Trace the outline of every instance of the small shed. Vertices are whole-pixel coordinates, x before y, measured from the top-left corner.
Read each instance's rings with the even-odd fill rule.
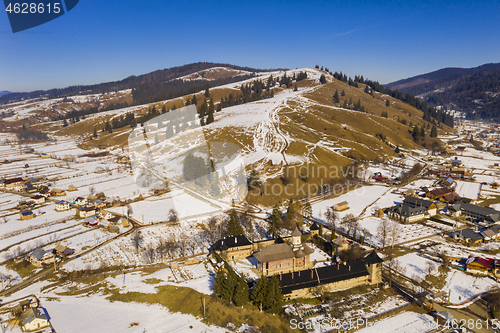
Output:
[[[344,201],[333,205],[333,209],[336,211],[343,211],[349,209],[348,202],[346,201]]]
[[[77,187],[76,187],[73,185],[69,185],[68,190],[69,191],[77,191],[78,190]]]

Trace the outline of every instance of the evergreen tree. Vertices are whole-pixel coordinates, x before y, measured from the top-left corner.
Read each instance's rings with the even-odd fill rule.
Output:
[[[215,107],[212,100],[210,100],[210,105],[209,103],[208,111],[207,124],[209,124],[213,122],[214,120],[214,115]]]
[[[273,209],[272,213],[271,214],[268,218],[269,227],[268,232],[273,238],[278,238],[279,236],[279,229],[281,228],[282,224],[282,214],[280,210],[278,205],[276,204]]]
[[[280,314],[282,311],[283,302],[283,298],[279,281],[276,275],[273,275],[270,279],[267,284],[266,293],[266,297],[264,303],[264,307],[268,312],[276,314]]]
[[[204,94],[206,98],[210,97],[209,87],[207,87]]]
[[[437,138],[437,130],[436,126],[432,126],[431,132],[430,136],[435,138],[436,136]]]
[[[237,277],[237,283],[235,287],[233,299],[233,302],[235,306],[241,306],[249,301],[249,293],[248,286],[244,278],[240,277]]]
[[[336,90],[334,95],[334,99],[336,103],[340,103],[340,100],[339,95],[337,90]]]
[[[164,115],[167,111],[164,103],[161,110],[162,115],[163,113]]]
[[[296,83],[294,86],[294,91],[298,91],[298,88]]]
[[[195,105],[196,107],[197,105],[197,100],[196,95],[193,95],[192,99],[191,100],[191,104]]]
[[[323,73],[320,77],[320,82],[321,84],[325,84],[327,82],[326,79],[325,75]]]
[[[388,98],[386,101],[386,106],[390,106],[390,102]]]
[[[63,127],[68,127],[68,123],[66,119],[64,119],[63,122]]]
[[[341,96],[345,96],[345,91],[343,90],[342,89]]]
[[[98,134],[97,136],[97,131],[95,126],[94,125],[93,133],[93,137],[96,138],[97,138]]]
[[[251,290],[251,299],[254,303],[255,305],[259,306],[263,305],[266,299],[266,295],[268,280],[265,276],[261,275],[260,279]]]
[[[420,134],[420,130],[418,126],[419,125],[415,125],[413,129],[413,133],[414,139],[417,139],[418,138]]]
[[[237,213],[235,209],[232,209],[229,216],[229,220],[227,230],[227,236],[239,236],[243,235],[244,231],[242,227]]]

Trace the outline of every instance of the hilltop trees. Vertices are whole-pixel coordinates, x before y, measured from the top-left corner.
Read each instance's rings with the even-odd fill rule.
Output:
[[[321,84],[325,84],[327,82],[326,78],[324,74],[321,75],[319,80]]]

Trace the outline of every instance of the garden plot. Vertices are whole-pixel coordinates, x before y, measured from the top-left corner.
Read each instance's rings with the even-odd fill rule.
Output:
[[[187,225],[178,225],[174,226],[158,225],[141,230],[142,241],[139,250],[134,247],[132,242],[132,238],[135,233],[131,235],[117,239],[65,265],[66,270],[96,269],[100,267],[113,265],[120,266],[131,266],[163,263],[185,257],[205,253],[211,245],[208,238],[202,230],[194,228],[187,228]],[[173,247],[171,245],[168,250],[164,251],[162,259],[160,252],[156,251],[160,240],[166,241],[171,240],[178,246]],[[105,238],[101,239],[101,243],[113,236],[106,233]]]
[[[195,332],[225,332],[225,329],[204,324],[194,316],[180,313],[172,313],[162,306],[155,304],[150,305],[132,302],[126,303],[117,301],[113,302],[106,300],[104,296],[74,297],[57,296],[56,299],[43,300],[43,305],[50,315],[52,325],[57,332],[95,332],[120,333],[124,332],[137,333],[146,332],[150,333],[175,332],[183,332],[187,330]],[[76,312],[80,320],[74,321]],[[137,326],[131,326],[131,323],[137,323]]]
[[[360,333],[412,333],[429,332],[437,328],[434,319],[430,315],[411,312],[403,312],[393,317],[384,319],[375,323],[369,323],[374,325],[372,326],[366,327],[358,331]]]
[[[486,254],[479,252],[482,251],[489,251],[494,250],[500,248],[500,244],[494,242],[482,245],[478,247],[468,247],[458,244],[448,243],[444,241],[440,241],[436,239],[431,240],[426,240],[416,244],[411,245],[410,248],[416,250],[423,250],[430,253],[436,254],[443,253],[449,256],[457,257],[466,258],[471,254],[478,256],[488,257],[498,259],[500,259],[500,255],[496,255],[488,253]]]
[[[17,206],[19,201],[25,200],[28,198],[23,197],[23,196],[11,193],[4,193],[0,192],[0,216],[3,216],[8,215],[13,213],[13,212],[9,211]]]
[[[349,209],[338,213],[339,219],[350,213],[357,217],[362,213],[364,209],[372,204],[385,193],[391,189],[389,187],[378,185],[371,186],[363,186],[338,197],[321,201],[312,205],[313,212],[313,216],[321,220],[325,219],[323,215],[327,208],[331,207],[335,204],[345,201],[347,201],[349,205]]]
[[[79,221],[71,220],[65,223],[60,223],[37,229],[26,232],[22,232],[12,237],[0,239],[0,260],[2,262],[18,255],[22,253],[26,253],[31,251],[38,247],[42,247],[47,244],[56,242],[64,238],[70,237],[73,235],[85,232],[87,228],[82,225],[78,225]]]
[[[449,291],[449,301],[453,304],[459,304],[467,301],[485,292],[487,292],[493,289],[498,289],[498,283],[490,277],[475,277],[458,270],[453,269],[448,273],[446,286],[442,290],[446,292]]]
[[[12,233],[13,232],[20,231],[24,232],[27,228],[35,228],[39,226],[49,222],[66,220],[70,219],[75,216],[75,210],[70,210],[59,212],[55,211],[55,205],[56,204],[52,203],[48,205],[34,210],[33,209],[33,213],[37,216],[31,219],[25,220],[21,220],[19,214],[12,215],[7,218],[7,222],[1,225],[2,234]]]
[[[134,292],[149,293],[156,293],[156,287],[167,285],[172,285],[191,288],[201,293],[212,295],[213,280],[211,266],[206,267],[203,262],[195,265],[180,266],[174,269],[167,268],[159,270],[151,274],[143,272],[135,272],[116,275],[112,277],[108,277],[106,281],[116,287],[120,288],[120,293]]]
[[[447,293],[450,292],[450,302],[454,304],[464,302],[482,293],[489,291],[494,288],[498,288],[498,284],[491,277],[474,277],[456,269],[450,269],[447,273],[445,286],[439,290],[432,286],[431,289],[436,292],[442,291]],[[395,259],[400,263],[403,268],[400,273],[411,279],[419,278],[423,280],[430,270],[431,275],[435,276],[439,275],[438,267],[440,263],[432,259],[426,255],[419,255],[416,253],[410,253]]]
[[[284,311],[288,314],[298,316],[311,327],[322,328],[318,331],[326,332],[333,328],[328,325],[321,326],[321,321],[330,318],[326,323],[335,323],[335,321],[343,322],[354,321],[361,319],[368,320],[375,315],[402,307],[410,303],[401,295],[397,294],[388,294],[380,289],[376,288],[365,293],[359,293],[349,294],[345,296],[335,297],[331,300],[319,305],[302,304],[296,303],[285,306]]]
[[[144,220],[145,224],[156,222],[167,221],[170,208],[177,211],[179,219],[185,219],[190,217],[194,217],[202,215],[209,215],[219,213],[222,209],[208,202],[196,198],[180,190],[175,190],[159,197],[149,197],[142,201],[133,203],[131,205],[133,212],[131,216],[142,222]],[[111,208],[108,210],[121,213],[120,208]]]
[[[70,185],[73,185],[77,187],[77,191],[69,192],[67,194],[75,198],[80,196],[85,197],[91,193],[90,188],[92,186],[95,192],[103,192],[108,197],[112,197],[129,198],[150,192],[149,189],[140,187],[136,184],[135,180],[132,176],[122,173],[113,172],[111,176],[107,173],[97,174],[91,174],[79,177],[57,181],[54,186],[61,188],[66,188]]]
[[[429,237],[438,234],[440,230],[427,226],[418,223],[410,224],[399,224],[400,230],[398,237],[395,241],[396,244],[407,242],[418,239],[424,237]],[[370,216],[359,220],[359,226],[367,231],[371,235],[365,238],[374,245],[381,246],[381,241],[377,235],[379,226],[382,222],[382,219]],[[393,223],[397,223],[398,222],[394,222],[390,221]]]
[[[109,238],[109,233],[101,228],[94,228],[90,229],[87,227],[82,226],[84,232],[82,233],[66,239],[59,243],[73,249],[74,249],[76,254],[77,254],[88,248],[89,248],[98,244]],[[121,232],[123,228],[120,227]]]

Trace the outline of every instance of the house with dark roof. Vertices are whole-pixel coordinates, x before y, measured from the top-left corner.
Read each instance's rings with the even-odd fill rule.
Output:
[[[49,327],[50,325],[48,318],[44,311],[42,309],[29,307],[21,314],[20,318],[21,326],[24,331],[32,331],[39,330],[46,327]]]
[[[403,203],[408,205],[409,206],[414,208],[418,207],[422,207],[426,208],[427,211],[430,216],[433,216],[437,214],[437,207],[435,203],[429,200],[426,200],[421,198],[410,196],[406,196],[403,202]]]
[[[253,249],[252,243],[246,236],[242,235],[240,236],[226,237],[217,241],[212,247],[212,251],[218,254],[223,258],[227,260],[234,260],[243,259],[248,257],[252,255]]]
[[[500,223],[500,212],[490,207],[485,207],[472,204],[461,201],[457,201],[451,206],[451,211],[454,216],[464,215],[472,219],[476,220],[480,222],[485,222],[482,224],[488,225]]]
[[[82,218],[84,218],[96,215],[96,208],[94,207],[83,207],[79,209],[78,210],[78,215]]]
[[[476,232],[472,229],[470,228],[466,228],[468,229],[464,229],[452,232],[452,238],[466,242],[466,243],[475,244],[482,242],[484,239],[481,235],[480,233]]]
[[[321,293],[351,288],[361,285],[368,284],[376,284],[382,282],[381,271],[381,267],[383,260],[377,255],[375,251],[371,251],[365,258],[353,262],[339,263],[328,266],[303,270],[281,274],[278,277],[282,292],[285,298],[307,297],[315,295],[319,292]]]
[[[306,269],[313,265],[310,260],[310,254],[314,252],[309,246],[301,242],[301,238],[302,234],[297,227],[296,227],[292,234],[292,240],[291,244],[286,243],[274,244],[270,245],[252,255],[258,260],[257,269],[266,276]]]
[[[319,230],[320,228],[318,222],[315,221],[311,226],[309,229],[310,231],[310,235],[312,236],[317,235],[319,234]]]
[[[441,188],[435,189],[428,192],[426,194],[427,197],[433,200],[438,200],[447,194],[451,193],[451,190],[445,187],[443,187]]]
[[[388,215],[392,218],[401,220],[405,223],[409,223],[417,221],[424,219],[426,216],[430,216],[426,208],[422,206],[417,206],[413,207],[405,203],[401,203],[403,204],[398,204],[388,209]]]
[[[39,267],[53,263],[54,263],[55,259],[55,258],[54,254],[50,251],[46,251],[42,249],[38,248],[35,249],[35,250],[31,252],[28,256],[28,261],[35,265]]]
[[[31,197],[31,198],[35,204],[41,204],[45,202],[46,198],[42,195],[35,195]]]

